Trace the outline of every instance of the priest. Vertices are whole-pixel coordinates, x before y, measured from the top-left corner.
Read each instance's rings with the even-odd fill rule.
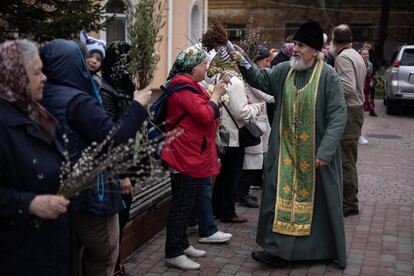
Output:
[[[318,23],[310,21],[302,25],[293,37],[294,45],[292,58],[288,61],[279,64],[271,69],[259,69],[228,42],[227,49],[232,57],[240,64],[241,73],[249,85],[274,96],[277,106],[270,136],[270,143],[264,166],[264,181],[256,241],[264,250],[251,253],[256,261],[279,267],[287,266],[291,261],[333,260],[341,269],[346,267],[346,250],[342,203],[343,192],[340,148],[339,143],[347,121],[347,113],[345,101],[337,74],[331,66],[325,64],[321,52],[323,44],[323,31]]]

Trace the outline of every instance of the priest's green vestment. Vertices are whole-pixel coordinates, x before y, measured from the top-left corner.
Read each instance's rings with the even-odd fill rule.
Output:
[[[339,144],[347,119],[346,105],[337,74],[331,66],[323,64],[315,94],[314,107],[310,110],[314,111],[314,156],[319,159],[329,161],[328,165],[314,169],[314,164],[310,164],[314,172],[314,186],[309,231],[299,234],[295,232],[289,233],[289,230],[281,231],[276,226],[275,214],[280,198],[278,192],[278,182],[282,183],[284,179],[278,181],[279,171],[279,156],[281,151],[281,126],[283,101],[287,99],[284,91],[285,81],[290,69],[289,62],[284,62],[270,69],[259,69],[254,65],[248,70],[241,68],[242,75],[250,85],[275,97],[276,109],[269,141],[269,146],[264,165],[264,179],[256,241],[265,250],[286,260],[336,260],[339,267],[346,267],[346,249],[342,202],[342,175],[340,151]],[[302,71],[292,71],[294,85],[299,91],[307,85],[316,66]],[[285,118],[285,121],[295,122],[299,125],[307,121],[302,118]],[[296,190],[294,196],[300,196],[301,189]],[[286,193],[291,189],[285,188]]]

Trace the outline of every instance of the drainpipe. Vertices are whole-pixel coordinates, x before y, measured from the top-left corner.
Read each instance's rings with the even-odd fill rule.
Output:
[[[208,0],[204,0],[204,31],[205,33],[208,29]]]
[[[168,0],[168,17],[167,44],[167,75],[172,66],[172,55],[173,31],[173,0]]]

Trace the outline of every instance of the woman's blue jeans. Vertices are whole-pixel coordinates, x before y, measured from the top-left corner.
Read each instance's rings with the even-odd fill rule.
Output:
[[[217,232],[218,230],[217,226],[215,225],[212,207],[211,197],[212,193],[212,189],[211,177],[202,178],[198,184],[197,193],[197,200],[196,207],[198,221],[199,237],[207,237]]]

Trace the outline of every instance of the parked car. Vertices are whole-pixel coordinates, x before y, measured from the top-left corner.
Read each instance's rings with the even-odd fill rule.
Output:
[[[387,68],[384,74],[385,83],[384,102],[387,114],[392,115],[396,114],[401,104],[405,104],[414,105],[414,45],[406,45],[401,47],[401,49],[394,53],[391,60],[391,66]]]

